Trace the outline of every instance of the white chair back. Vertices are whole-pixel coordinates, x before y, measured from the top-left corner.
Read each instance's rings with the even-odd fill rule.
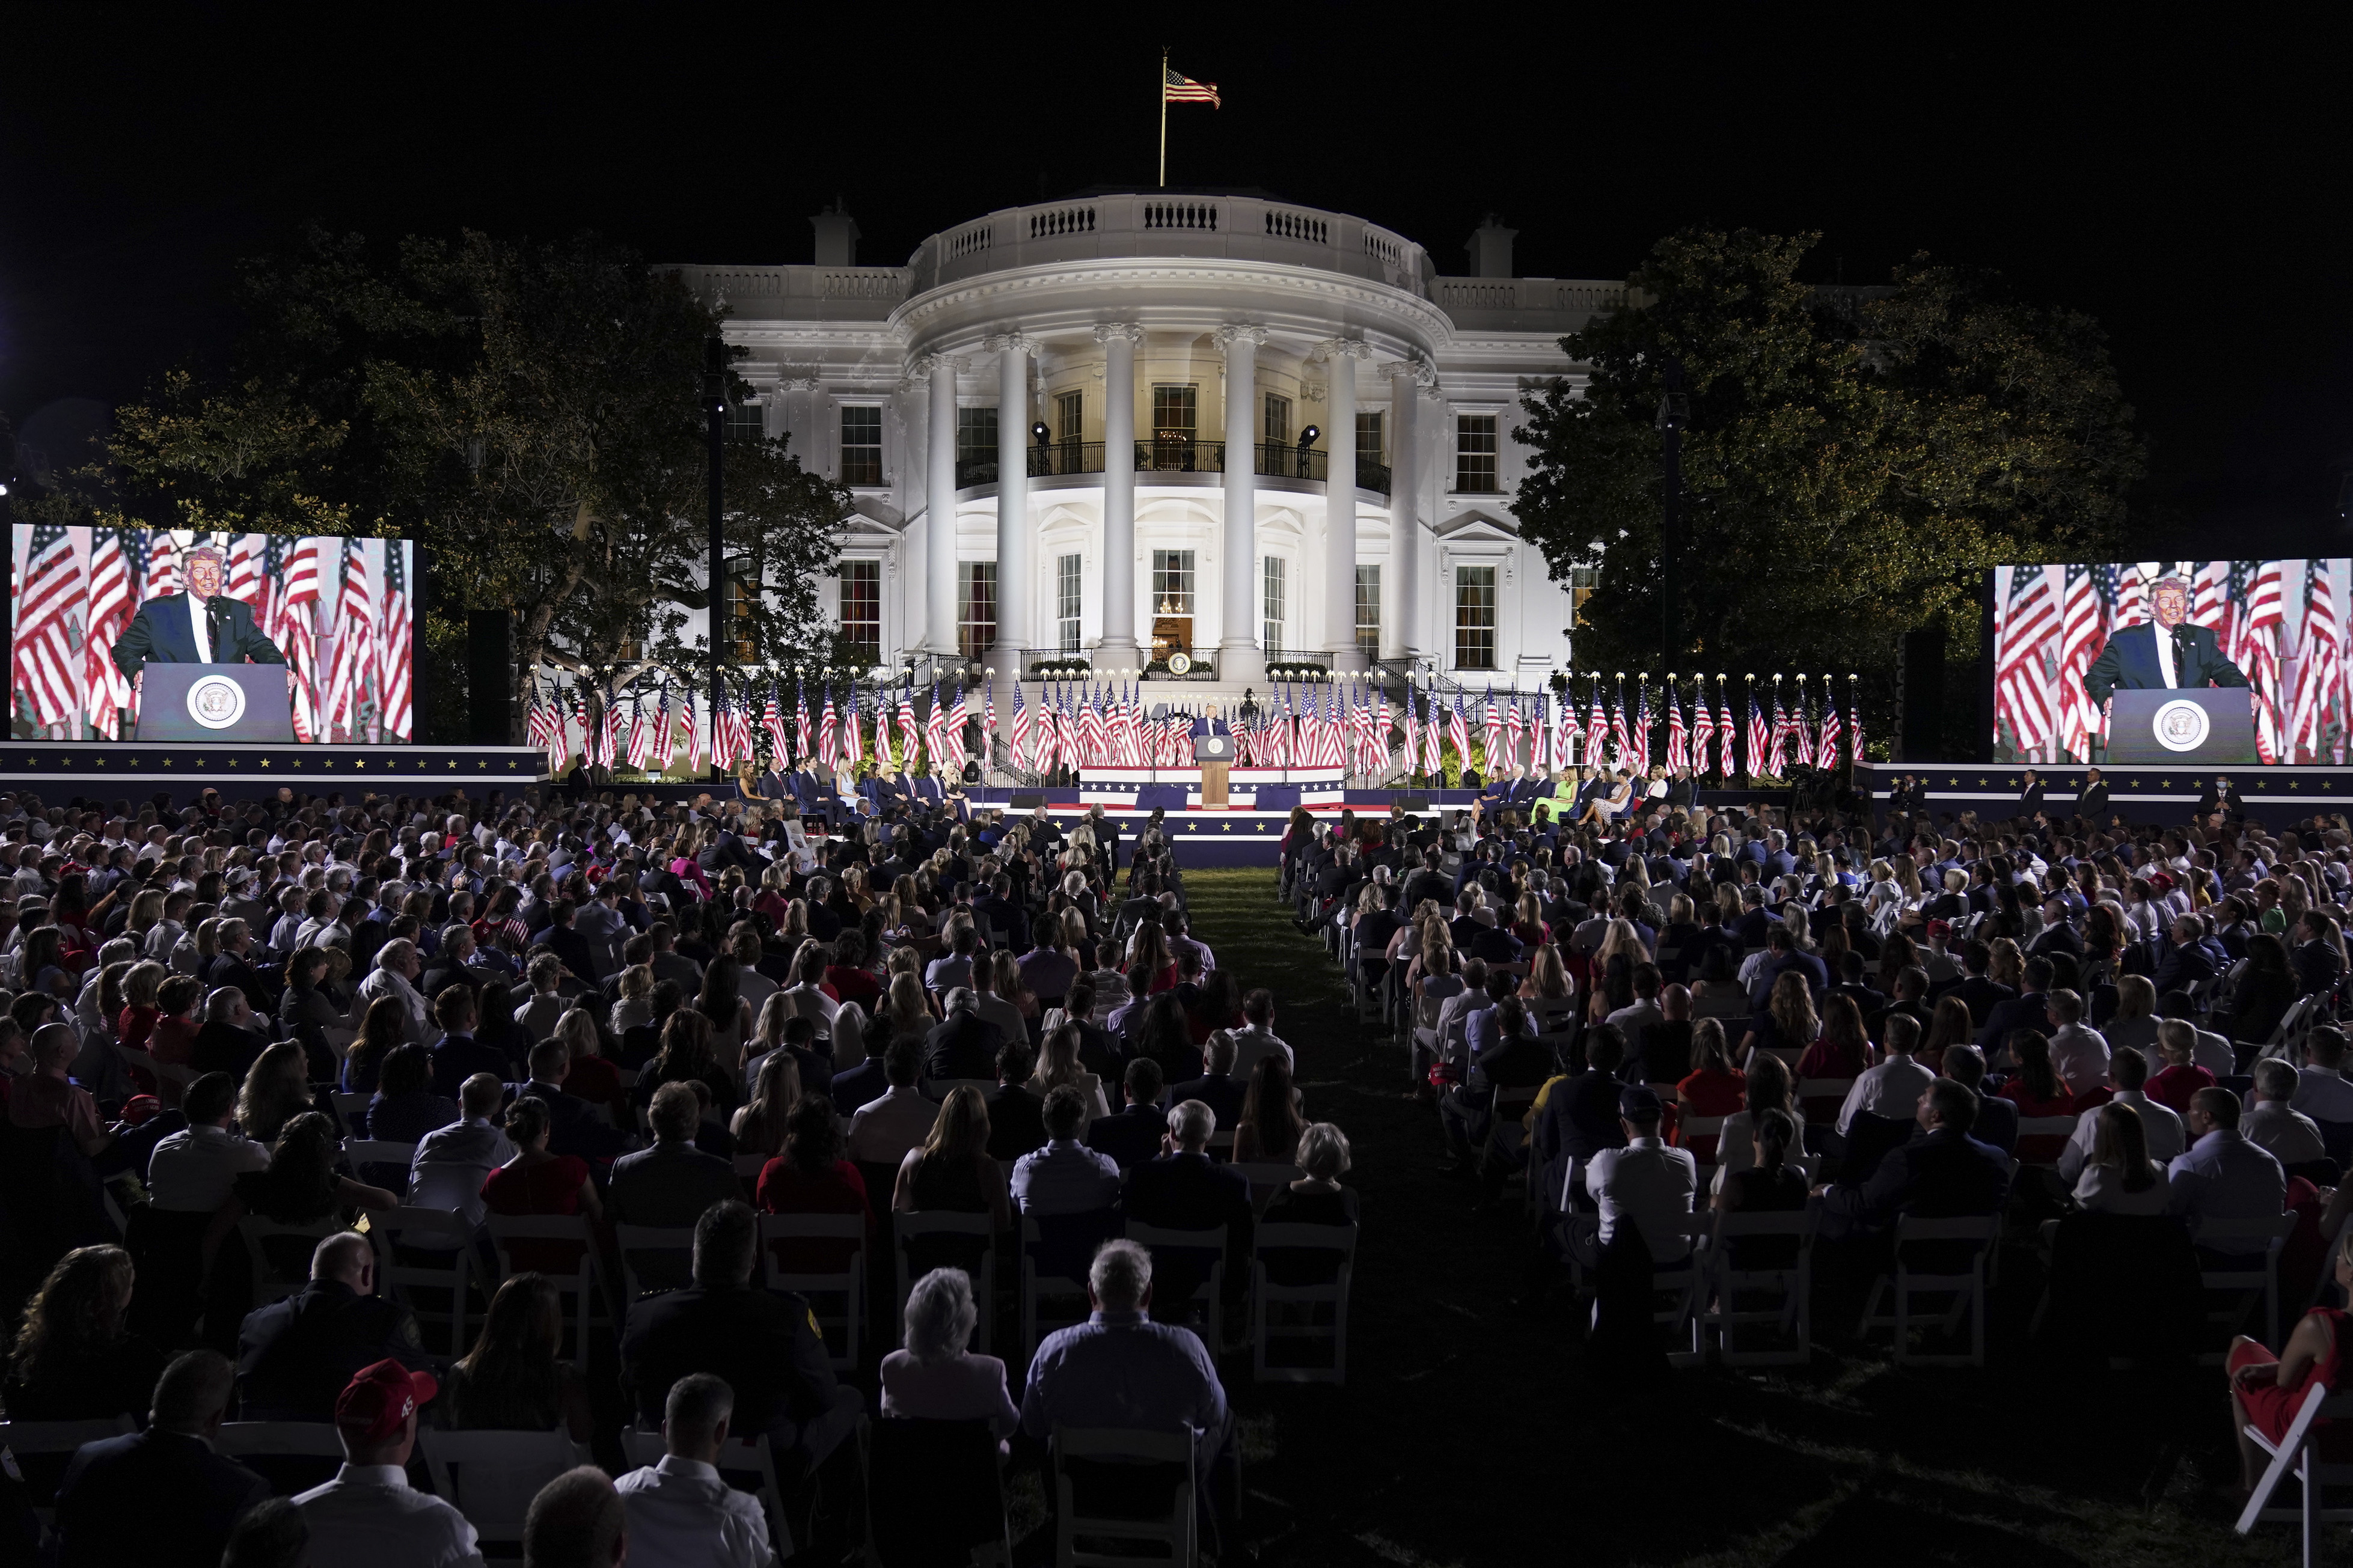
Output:
[[[1057,1498],[1057,1568],[1131,1568],[1139,1560],[1190,1568],[1198,1562],[1193,1442],[1190,1434],[1057,1427],[1052,1434],[1053,1483]],[[1169,1512],[1161,1518],[1095,1517],[1082,1513],[1064,1461],[1074,1458],[1183,1466],[1183,1476],[1172,1491]],[[1081,1548],[1081,1538],[1128,1548],[1124,1553]],[[1139,1553],[1137,1548],[1153,1548],[1149,1556]]]
[[[521,1542],[527,1509],[540,1489],[564,1472],[591,1460],[589,1450],[562,1431],[448,1431],[425,1426],[417,1435],[438,1495],[459,1510],[485,1542]]]

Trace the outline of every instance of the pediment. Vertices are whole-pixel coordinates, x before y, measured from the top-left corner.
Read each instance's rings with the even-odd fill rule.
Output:
[[[1438,524],[1433,531],[1436,539],[1449,542],[1518,542],[1519,537],[1516,529],[1510,523],[1481,511],[1471,510],[1460,513]]]

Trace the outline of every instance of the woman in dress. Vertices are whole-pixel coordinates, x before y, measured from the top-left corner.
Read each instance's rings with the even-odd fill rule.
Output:
[[[766,1214],[844,1214],[862,1216],[871,1236],[876,1223],[862,1175],[848,1158],[831,1100],[822,1093],[804,1095],[789,1116],[782,1152],[763,1168],[756,1185],[757,1207]],[[815,1238],[802,1241],[780,1240],[774,1245],[778,1270],[786,1274],[840,1273],[858,1247],[852,1242]]]
[[[2251,1494],[2271,1460],[2246,1433],[2251,1426],[2275,1445],[2283,1441],[2312,1387],[2320,1386],[2341,1392],[2347,1382],[2347,1310],[2324,1305],[2306,1311],[2289,1336],[2282,1352],[2276,1356],[2257,1341],[2241,1335],[2232,1342],[2226,1363],[2232,1403],[2232,1426],[2242,1461],[2242,1490]],[[2353,1300],[2353,1229],[2347,1230],[2335,1251],[2334,1276],[2338,1291]]]
[[[1279,1052],[1261,1058],[1252,1067],[1250,1079],[1235,1127],[1233,1158],[1236,1163],[1294,1163],[1306,1124],[1298,1109],[1291,1065]]]
[[[2021,1119],[2067,1116],[2074,1111],[2074,1091],[2057,1072],[2052,1060],[2048,1038],[2037,1030],[2019,1030],[2005,1044],[2014,1059],[2014,1066],[1999,1096],[2016,1104]]]
[[[2133,1105],[2112,1101],[2099,1108],[2094,1124],[2093,1152],[2073,1191],[2077,1205],[2086,1212],[2144,1215],[2164,1215],[2169,1204],[2169,1179],[2166,1165],[2148,1157],[2145,1121]]]
[[[527,1094],[509,1106],[503,1128],[517,1152],[510,1161],[489,1173],[480,1192],[490,1213],[506,1215],[586,1215],[594,1226],[602,1226],[602,1207],[586,1162],[575,1156],[553,1154],[547,1150],[553,1121],[545,1100]],[[583,1248],[579,1243],[524,1238],[514,1241],[508,1249],[512,1268],[568,1278],[577,1273]]]
[[[1704,1017],[1694,1023],[1692,1054],[1694,1068],[1676,1085],[1676,1101],[1683,1115],[1700,1117],[1728,1117],[1741,1109],[1746,1091],[1746,1078],[1733,1066],[1720,1021]]]
[[[1848,994],[1834,994],[1826,999],[1818,1037],[1801,1055],[1793,1073],[1798,1079],[1831,1079],[1858,1078],[1871,1063],[1871,1047],[1857,1003]]]

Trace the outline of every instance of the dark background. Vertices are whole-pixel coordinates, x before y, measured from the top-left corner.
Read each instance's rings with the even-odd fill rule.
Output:
[[[233,264],[314,222],[389,241],[406,232],[611,233],[659,259],[773,263],[810,259],[809,215],[839,195],[862,226],[861,262],[899,262],[924,235],[998,206],[1154,176],[1160,45],[1182,72],[1219,85],[1225,106],[1171,106],[1171,184],[1252,186],[1368,217],[1427,244],[1442,271],[1468,270],[1461,242],[1490,207],[1517,230],[1521,274],[1620,278],[1662,234],[1691,222],[1822,233],[1810,269],[1820,281],[1874,282],[1913,251],[2000,269],[2024,297],[2086,310],[2104,322],[2153,457],[2139,510],[2147,552],[2227,521],[2235,555],[2306,554],[2315,527],[2336,529],[2340,461],[2353,447],[2353,297],[2348,293],[2343,37],[2115,20],[2061,24],[2048,12],[1989,17],[1965,30],[1891,32],[1886,14],[1676,12],[1654,25],[1486,8],[1423,14],[1302,3],[1122,29],[1039,12],[864,7],[405,7],[381,23],[246,7],[17,9],[0,26],[0,410],[43,451],[179,361],[216,362],[234,333]]]

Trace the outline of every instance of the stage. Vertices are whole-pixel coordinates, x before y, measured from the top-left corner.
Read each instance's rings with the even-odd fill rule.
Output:
[[[2130,823],[2177,826],[2186,824],[2208,784],[2219,773],[2229,778],[2242,798],[2248,817],[2277,831],[2307,817],[2353,812],[2353,766],[2166,767],[2120,764],[2100,769],[2109,787],[2109,809]],[[1928,809],[1936,817],[1974,810],[1981,821],[2001,821],[2015,816],[2027,763],[1894,763],[1864,764],[1856,770],[1858,790],[1868,775],[1875,812],[1883,814],[1892,785],[1908,773],[1926,783]],[[2087,769],[2075,764],[2035,765],[2032,769],[2044,786],[2045,810],[2057,818],[2073,816]]]
[[[63,805],[75,795],[142,800],[158,792],[168,793],[176,804],[185,805],[208,786],[231,801],[265,796],[286,785],[310,793],[437,794],[459,786],[472,793],[502,788],[511,795],[543,778],[546,754],[544,748],[407,745],[199,744],[11,741],[0,753],[0,789],[31,790],[47,805]]]

